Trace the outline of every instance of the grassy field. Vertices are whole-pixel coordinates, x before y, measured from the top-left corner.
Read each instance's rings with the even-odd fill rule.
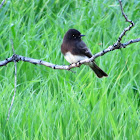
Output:
[[[9,121],[6,121],[14,90],[14,63],[10,63],[6,66],[0,68],[0,140],[53,140],[57,139],[76,140],[92,140],[140,140],[140,43],[136,43],[129,46],[126,49],[116,50],[96,59],[96,63],[109,74],[108,78],[98,79],[92,71],[88,67],[84,66],[72,69],[77,73],[63,70],[54,70],[46,67],[23,62],[18,62],[17,67],[17,79],[18,86],[13,108],[12,108]],[[73,0],[69,1],[51,0],[28,0],[24,1],[18,0],[6,1],[0,11],[0,61],[1,61],[13,55],[11,41],[12,38],[16,54],[38,59],[57,64],[64,65],[68,64],[61,53],[60,48],[64,34],[69,28],[77,28],[81,33],[86,35],[83,40],[91,50],[93,54],[102,50],[115,43],[123,29],[129,25],[124,19],[121,13],[118,1],[102,0]],[[130,19],[134,21],[135,25],[133,29],[127,33],[122,42],[126,42],[132,39],[140,37],[140,0],[123,0],[124,11]]]

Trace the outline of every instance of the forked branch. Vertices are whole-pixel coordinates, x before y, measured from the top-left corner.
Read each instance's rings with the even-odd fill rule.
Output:
[[[29,63],[42,65],[55,69],[59,69],[70,70],[71,68],[78,67],[83,64],[86,63],[93,61],[94,59],[107,53],[114,50],[124,48],[133,43],[140,42],[140,38],[129,40],[129,41],[125,43],[121,43],[121,41],[123,37],[127,31],[131,30],[131,29],[134,25],[133,21],[129,20],[125,13],[124,13],[122,5],[122,1],[120,0],[118,0],[120,5],[120,7],[122,14],[124,17],[127,23],[128,22],[131,24],[128,27],[123,30],[118,39],[112,46],[110,46],[104,50],[100,52],[97,53],[90,58],[88,59],[83,60],[77,63],[69,65],[58,65],[47,62],[40,60],[26,57],[19,55],[14,54],[14,55],[6,59],[7,60],[0,61],[0,66],[3,66],[11,62],[15,62],[16,60],[16,62],[20,61],[29,62]]]

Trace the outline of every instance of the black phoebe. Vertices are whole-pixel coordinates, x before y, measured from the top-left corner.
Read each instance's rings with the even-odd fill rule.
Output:
[[[63,42],[61,46],[61,51],[63,54],[65,58],[70,64],[75,63],[82,60],[89,58],[93,57],[91,52],[87,47],[85,43],[81,40],[81,37],[85,35],[82,35],[78,30],[74,29],[69,29],[66,33],[63,39]],[[96,65],[95,62],[91,62],[85,65],[89,65],[90,67],[95,73],[99,78],[101,78],[105,76],[106,77],[108,76],[105,72]]]

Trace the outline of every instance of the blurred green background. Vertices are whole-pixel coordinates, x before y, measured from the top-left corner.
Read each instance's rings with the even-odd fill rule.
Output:
[[[92,71],[84,65],[79,68],[74,68],[75,73],[64,70],[54,70],[46,67],[23,62],[17,62],[17,91],[13,107],[11,112],[9,121],[6,121],[14,90],[14,63],[10,63],[6,66],[0,68],[0,139],[3,140],[25,140],[68,139],[72,140],[79,139],[85,139],[122,140],[136,140],[140,139],[140,43],[134,43],[125,49],[117,50],[110,52],[103,56],[96,59],[96,63],[105,71],[109,74],[108,78],[98,79]],[[61,53],[60,48],[64,34],[69,28],[74,28],[86,35],[83,39],[92,52],[94,54],[102,50],[115,43],[123,29],[129,25],[125,20],[121,13],[118,1],[102,0],[73,0],[69,1],[65,0],[27,0],[23,1],[19,0],[6,1],[0,11],[0,61],[1,61],[13,55],[11,41],[12,38],[16,54],[22,55],[28,57],[39,59],[56,64],[64,65],[68,64]],[[133,20],[135,24],[132,30],[127,33],[121,42],[126,42],[132,39],[140,38],[140,0],[123,0],[122,4],[129,19]]]

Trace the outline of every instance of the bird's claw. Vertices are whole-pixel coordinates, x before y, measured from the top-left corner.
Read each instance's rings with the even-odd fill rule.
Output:
[[[80,67],[81,64],[79,60],[76,64],[77,67]]]

